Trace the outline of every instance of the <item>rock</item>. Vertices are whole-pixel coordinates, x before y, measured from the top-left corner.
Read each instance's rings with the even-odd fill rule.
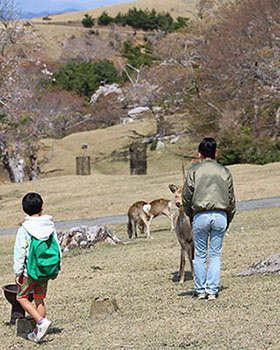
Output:
[[[238,277],[242,277],[255,275],[260,274],[266,275],[273,274],[280,275],[280,254],[275,254],[270,256],[269,256],[264,259],[253,264],[249,266],[249,269],[242,272],[234,276]]]
[[[119,85],[115,83],[109,85],[109,84],[102,86],[100,86],[98,90],[92,95],[90,102],[90,104],[94,104],[98,99],[101,95],[106,96],[113,93],[118,94],[122,94],[122,90],[119,86]]]
[[[160,141],[158,141],[156,148],[156,150],[159,150],[165,148],[165,146],[164,142]]]
[[[139,118],[143,116],[143,114],[147,112],[148,111],[150,111],[150,108],[148,107],[140,107],[142,106],[138,107],[132,109],[128,111],[128,115],[133,118]]]

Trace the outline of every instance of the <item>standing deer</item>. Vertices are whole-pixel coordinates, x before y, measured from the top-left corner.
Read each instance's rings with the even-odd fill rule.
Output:
[[[139,226],[142,234],[144,230],[144,226],[146,226],[146,232],[148,239],[150,236],[150,227],[152,220],[158,216],[163,215],[167,216],[171,221],[171,230],[173,230],[173,222],[171,212],[172,201],[166,199],[160,198],[153,201],[149,203],[143,201],[139,201],[135,203],[129,208],[128,213],[128,235],[131,239],[134,232],[135,237],[137,237],[137,225]]]
[[[144,224],[146,227],[146,233],[147,237],[150,237],[150,225],[149,221],[150,217],[149,212],[151,208],[150,204],[144,201],[138,201],[131,205],[128,211],[128,219],[127,230],[129,238],[132,238],[134,232],[134,234],[137,239],[137,224],[140,228],[142,234],[144,230]]]
[[[172,205],[172,201],[162,198],[154,200],[148,204],[152,205],[151,206],[151,208],[149,212],[150,217],[149,222],[151,225],[152,220],[158,216],[163,215],[167,216],[170,219],[171,223],[171,230],[174,230],[173,224],[173,220],[171,212]]]
[[[176,235],[181,247],[180,266],[179,274],[180,278],[179,284],[184,284],[184,275],[186,255],[187,253],[189,261],[193,277],[194,277],[193,261],[194,257],[194,243],[192,230],[189,217],[185,214],[184,209],[182,203],[182,195],[183,187],[178,187],[174,184],[170,184],[169,187],[170,191],[175,195],[175,203],[177,207],[176,211],[173,216],[173,223]]]

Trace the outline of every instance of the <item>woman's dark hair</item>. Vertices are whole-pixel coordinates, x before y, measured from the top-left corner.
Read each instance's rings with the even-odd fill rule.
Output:
[[[23,211],[30,216],[35,214],[39,214],[40,213],[42,209],[43,201],[41,197],[38,193],[31,192],[29,193],[28,193],[23,197],[22,202]]]
[[[199,145],[198,151],[205,157],[209,157],[213,159],[215,159],[216,148],[217,146],[215,139],[210,137],[208,138],[204,138]]]

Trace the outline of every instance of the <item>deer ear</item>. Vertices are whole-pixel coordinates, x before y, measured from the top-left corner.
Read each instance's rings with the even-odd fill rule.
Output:
[[[169,188],[172,193],[175,193],[178,189],[178,187],[177,186],[173,184],[169,184]]]

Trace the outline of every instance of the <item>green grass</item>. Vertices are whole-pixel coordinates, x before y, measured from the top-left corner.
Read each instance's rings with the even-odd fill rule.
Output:
[[[64,254],[63,269],[58,279],[50,282],[47,300],[48,317],[53,321],[52,333],[46,336],[42,349],[130,349],[206,349],[236,350],[245,349],[278,349],[279,287],[280,276],[258,276],[246,278],[239,278],[234,275],[244,270],[252,263],[279,251],[278,227],[279,208],[242,212],[236,216],[230,229],[230,233],[225,237],[222,255],[221,288],[219,297],[215,302],[199,301],[192,297],[193,284],[187,265],[186,281],[183,287],[178,284],[179,248],[174,233],[169,231],[169,221],[165,219],[155,219],[152,225],[153,241],[141,237],[128,244],[114,247],[99,242],[91,252],[75,251]],[[9,320],[10,306],[2,296],[0,302],[0,341],[3,349],[34,349],[39,346],[14,336],[14,330],[3,324]],[[88,319],[92,299],[97,296],[115,298],[121,311],[99,321]],[[0,254],[2,263],[0,269],[0,285],[13,282],[12,263],[13,236],[1,237]],[[123,240],[127,240],[125,225],[111,225],[110,229]],[[95,265],[101,269],[92,269]]]

